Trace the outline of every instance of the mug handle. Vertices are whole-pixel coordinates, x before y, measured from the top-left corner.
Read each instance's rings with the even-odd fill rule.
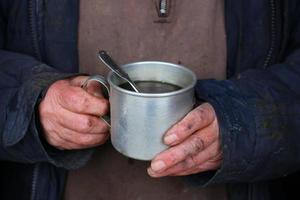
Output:
[[[109,90],[109,85],[105,78],[106,77],[104,77],[100,75],[94,75],[92,76],[91,76],[85,81],[81,87],[85,90],[87,91],[87,86],[89,82],[94,81],[99,82],[103,90],[105,98],[109,98],[110,88]],[[107,115],[99,117],[110,127],[111,127],[111,123],[110,116],[109,114]]]

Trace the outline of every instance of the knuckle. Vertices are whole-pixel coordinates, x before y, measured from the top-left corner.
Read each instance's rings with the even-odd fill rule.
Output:
[[[192,145],[193,147],[196,152],[201,151],[204,149],[204,143],[203,139],[199,136],[195,136],[193,139],[193,145]]]
[[[189,156],[186,161],[187,163],[187,165],[189,168],[197,166],[198,164],[197,158],[194,156]]]
[[[203,150],[204,148],[204,143],[201,137],[197,136],[195,138],[194,136],[187,146],[186,144],[184,150],[185,151],[184,154],[188,156],[194,155],[195,154]]]
[[[76,91],[73,87],[72,89],[68,90],[69,91],[64,92],[62,96],[64,104],[74,107],[74,108],[79,111],[77,112],[81,112],[85,111],[88,105],[89,99],[81,92]]]
[[[93,119],[90,117],[83,117],[80,121],[79,128],[78,126],[79,132],[90,132],[92,130],[93,126],[94,122],[93,124]]]

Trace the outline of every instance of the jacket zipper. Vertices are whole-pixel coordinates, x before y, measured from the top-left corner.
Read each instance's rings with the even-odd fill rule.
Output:
[[[37,31],[36,18],[36,9],[35,9],[38,4],[39,3],[35,2],[37,0],[29,0],[28,3],[29,22],[29,27],[31,34],[32,43],[33,47],[34,55],[37,59],[41,61],[41,56],[39,46]]]
[[[271,63],[272,59],[275,49],[277,35],[276,30],[276,15],[277,17],[276,10],[276,0],[269,0],[269,3],[271,7],[271,41],[270,46],[266,59],[265,59],[263,67],[264,69],[268,67]]]
[[[31,194],[30,200],[35,200],[36,198],[36,194],[37,180],[39,172],[39,166],[40,165],[36,164],[34,166],[32,178],[32,182],[31,187],[32,185]]]
[[[36,14],[35,5],[37,5],[35,1],[37,0],[28,0],[28,11],[29,23],[29,27],[31,34],[32,44],[34,53],[33,57],[34,56],[39,60],[41,60],[41,56],[40,54],[38,40],[37,35],[36,18]],[[34,166],[32,178],[31,189],[31,195],[30,199],[33,200],[36,198],[36,194],[37,180],[39,171],[39,167],[38,164],[35,164]]]

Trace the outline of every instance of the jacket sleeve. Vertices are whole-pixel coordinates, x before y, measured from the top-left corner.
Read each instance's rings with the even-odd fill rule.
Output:
[[[75,151],[62,151],[52,148],[43,141],[43,137],[39,127],[39,122],[37,112],[37,106],[43,94],[47,89],[49,85],[57,80],[72,76],[72,74],[59,73],[53,68],[39,62],[32,57],[21,54],[0,50],[0,134],[1,138],[0,142],[0,159],[27,163],[42,162],[46,161],[60,167],[71,168],[76,168],[83,165],[89,158],[91,154],[91,150]]]
[[[288,45],[287,54],[283,62],[278,64],[273,65],[264,70],[255,69],[246,71],[235,78],[223,81],[209,80],[198,81],[196,88],[196,94],[198,98],[203,99],[211,103],[215,109],[219,122],[223,154],[223,163],[221,167],[207,183],[220,183],[251,182],[271,179],[285,176],[300,169],[300,62],[300,25],[299,16],[295,18],[299,22],[294,22]]]

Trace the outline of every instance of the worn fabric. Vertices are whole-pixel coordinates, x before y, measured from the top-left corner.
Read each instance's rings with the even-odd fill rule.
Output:
[[[217,183],[227,183],[230,190],[230,199],[250,199],[254,200],[267,199],[289,199],[288,194],[293,194],[293,181],[299,180],[300,147],[298,143],[300,130],[299,116],[300,108],[299,102],[300,91],[298,86],[300,78],[300,20],[300,3],[296,0],[257,0],[249,1],[225,0],[225,18],[227,41],[227,80],[199,80],[196,87],[196,96],[209,102],[214,106],[219,120],[224,160],[220,169],[211,173],[202,173],[186,177],[189,183],[199,185],[211,185]],[[62,168],[77,167],[86,163],[85,159],[72,161],[64,156],[77,152],[68,152],[53,151],[42,141],[41,132],[38,126],[38,115],[34,112],[40,100],[40,96],[54,80],[66,77],[66,73],[78,73],[77,56],[77,37],[79,4],[77,0],[29,0],[25,1],[9,0],[1,0],[0,5],[0,107],[0,159],[10,166],[10,160],[19,166],[9,168],[11,174],[21,170],[24,174],[20,183],[8,178],[9,174],[1,173],[1,190],[8,188],[6,192],[15,195],[18,191],[23,192],[16,199],[30,195],[32,199],[59,199],[63,189],[64,172]],[[296,189],[295,198],[300,194]],[[29,186],[30,190],[23,188]]]
[[[151,60],[155,60],[164,61],[181,64],[193,70],[199,79],[211,78],[222,79],[226,78],[226,41],[224,21],[224,9],[223,0],[191,0],[187,1],[172,0],[168,1],[169,6],[167,10],[169,14],[166,18],[160,17],[157,9],[159,5],[159,0],[147,0],[143,1],[137,0],[120,1],[116,0],[92,0],[88,1],[81,1],[80,6],[79,35],[79,69],[84,72],[105,74],[106,68],[99,60],[96,55],[100,48],[107,51],[121,64],[140,61]]]

